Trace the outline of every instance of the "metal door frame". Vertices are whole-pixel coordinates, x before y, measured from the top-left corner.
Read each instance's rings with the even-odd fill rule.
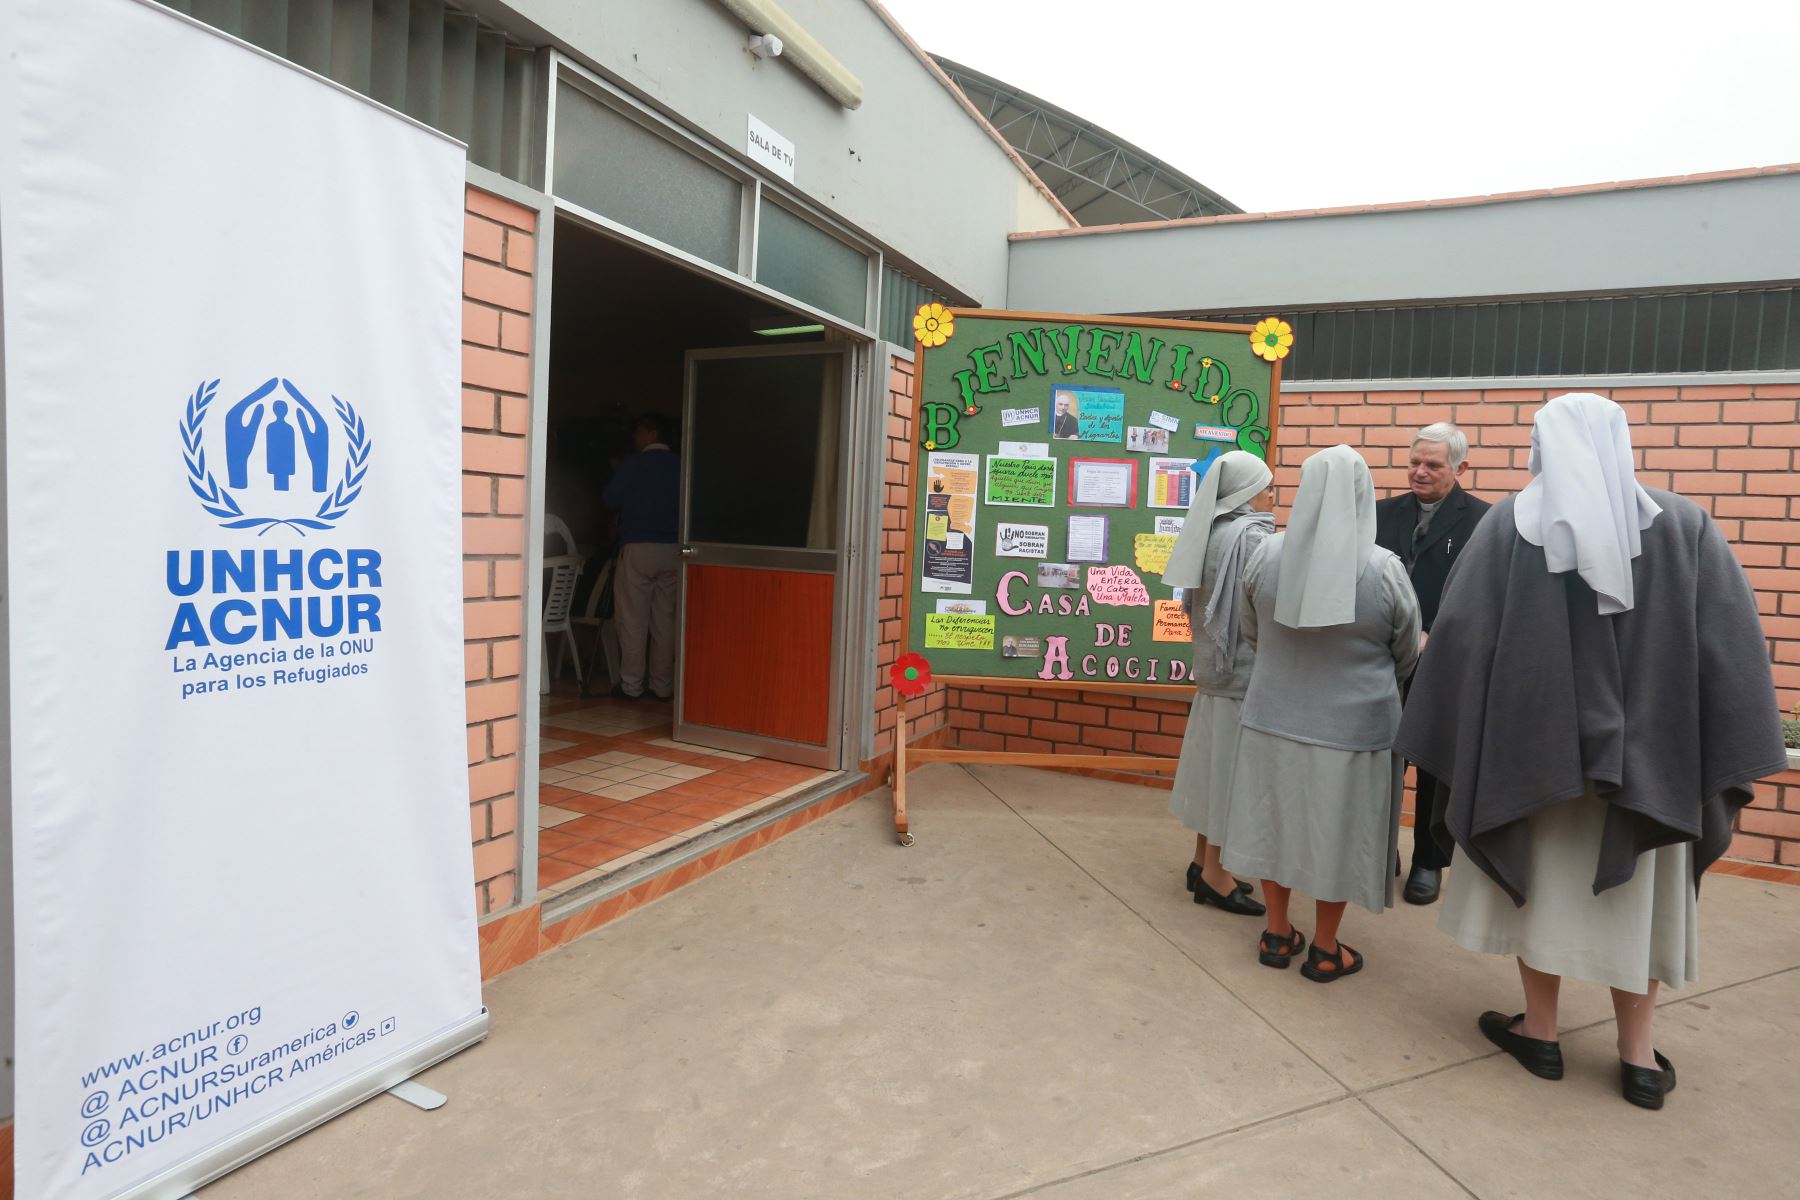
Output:
[[[766,754],[828,770],[842,769],[845,751],[844,693],[847,619],[852,584],[849,567],[855,513],[859,511],[850,449],[858,422],[858,383],[866,369],[868,345],[860,340],[688,350],[684,357],[682,452],[681,576],[678,592],[674,739],[754,755]],[[692,542],[688,537],[692,487],[691,454],[697,363],[708,360],[789,357],[797,356],[836,357],[840,362],[837,496],[834,547],[832,551]],[[685,686],[687,586],[686,568],[690,563],[827,573],[820,565],[829,560],[833,591],[827,739],[823,747],[766,736],[692,724],[685,719]]]

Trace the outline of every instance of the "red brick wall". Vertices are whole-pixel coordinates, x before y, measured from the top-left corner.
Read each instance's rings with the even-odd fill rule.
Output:
[[[463,324],[463,478],[465,669],[471,832],[474,849],[477,913],[483,917],[513,905],[520,896],[520,801],[523,626],[531,333],[536,213],[471,187],[466,199]],[[536,807],[526,806],[525,817],[531,820]]]
[[[1675,490],[1707,508],[1731,540],[1757,591],[1782,702],[1790,710],[1800,698],[1800,520],[1800,478],[1794,457],[1800,445],[1800,385],[1620,389],[1608,393],[1628,411],[1643,482]],[[1471,436],[1470,468],[1464,486],[1494,500],[1526,483],[1531,417],[1545,399],[1564,390],[1505,389],[1452,391],[1288,392],[1283,395],[1275,466],[1279,519],[1284,522],[1298,484],[1300,463],[1317,448],[1344,442],[1356,447],[1369,462],[1384,495],[1399,491],[1413,431],[1434,421],[1453,420]],[[1028,751],[1176,754],[1184,724],[1185,702],[1118,693],[958,687],[949,692],[947,714],[955,745],[965,748]],[[1744,814],[1731,854],[1753,861],[1800,864],[1800,773],[1789,773],[1781,782],[1761,786],[1755,806]],[[900,596],[904,581],[889,580],[890,595]],[[891,442],[909,431],[890,422]],[[1167,778],[1122,776],[1167,786]],[[883,568],[898,570],[897,555]]]
[[[1800,771],[1787,771],[1771,780],[1758,784],[1753,804],[1740,815],[1737,834],[1729,852],[1732,857],[1754,862],[1773,862],[1785,866],[1800,867]]]

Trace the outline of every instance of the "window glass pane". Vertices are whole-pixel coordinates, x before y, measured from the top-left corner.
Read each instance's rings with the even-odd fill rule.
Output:
[[[1490,377],[1496,374],[1495,359],[1498,331],[1498,306],[1491,304],[1477,306],[1474,315],[1475,326],[1474,343],[1470,364],[1470,375],[1477,377]]]
[[[1563,333],[1568,305],[1561,301],[1547,301],[1541,305],[1542,315],[1538,344],[1538,355],[1533,373],[1544,376],[1563,374],[1561,363]]]
[[[1395,320],[1393,309],[1380,309],[1372,313],[1371,352],[1368,378],[1379,379],[1393,378],[1395,372],[1393,349]]]
[[[737,270],[743,185],[669,141],[568,84],[558,84],[555,138],[554,193],[601,215],[729,270]]]
[[[1454,323],[1454,312],[1447,308],[1430,309],[1430,354],[1426,378],[1445,378],[1451,375],[1452,338]]]
[[[1683,332],[1686,309],[1685,298],[1678,295],[1662,297],[1657,303],[1658,313],[1657,338],[1655,350],[1655,369],[1660,372],[1677,372],[1683,369],[1680,359],[1683,342]]]
[[[1609,360],[1608,351],[1611,336],[1612,302],[1605,300],[1587,301],[1582,307],[1586,310],[1584,341],[1575,348],[1575,361],[1585,374],[1605,374]]]
[[[1459,305],[1453,310],[1452,351],[1448,375],[1455,377],[1467,377],[1473,374],[1472,366],[1475,350],[1476,307],[1471,305]]]
[[[1635,332],[1636,304],[1633,298],[1622,298],[1608,302],[1611,323],[1607,356],[1604,369],[1606,373],[1615,374],[1629,373],[1631,366],[1631,356]]]
[[[1790,356],[1787,351],[1789,313],[1791,305],[1792,293],[1787,291],[1773,291],[1764,294],[1758,335],[1755,368],[1761,370],[1781,369],[1800,361],[1800,352]]]
[[[1366,380],[1375,349],[1375,319],[1368,309],[1350,309],[1350,379],[1355,380]]]
[[[1321,312],[1316,315],[1310,337],[1306,341],[1305,352],[1307,356],[1303,365],[1305,374],[1295,374],[1295,379],[1332,380],[1331,363],[1333,332],[1335,327],[1335,313]],[[1296,346],[1301,342],[1297,333]]]
[[[1294,349],[1282,362],[1282,380],[1291,383],[1318,378],[1312,369],[1312,346],[1319,324],[1319,313],[1295,313],[1285,319],[1294,329]],[[1232,317],[1234,324],[1247,324],[1243,317]]]
[[[1515,373],[1518,351],[1520,315],[1519,305],[1502,303],[1496,306],[1494,351],[1491,374],[1495,376],[1509,376]]]
[[[789,548],[831,549],[836,546],[838,435],[842,387],[840,356],[833,354],[699,360],[695,365],[694,394],[686,434],[689,456],[688,541]]]
[[[758,235],[757,278],[762,284],[861,326],[865,320],[869,260],[865,255],[778,205],[766,202],[761,205]]]
[[[1708,371],[1722,371],[1730,369],[1734,336],[1740,327],[1739,314],[1739,294],[1729,292],[1713,295],[1707,322],[1706,346],[1704,354],[1704,369]]]
[[[1635,300],[1632,363],[1631,372],[1645,374],[1656,372],[1657,367],[1656,352],[1662,302],[1659,298],[1647,296]]]

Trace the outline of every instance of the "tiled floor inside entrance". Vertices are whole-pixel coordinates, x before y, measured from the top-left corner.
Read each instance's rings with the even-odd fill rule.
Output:
[[[545,699],[541,724],[539,790],[539,901],[548,900],[770,806],[830,776],[830,772],[673,741],[671,705],[650,700],[580,699],[564,696]]]

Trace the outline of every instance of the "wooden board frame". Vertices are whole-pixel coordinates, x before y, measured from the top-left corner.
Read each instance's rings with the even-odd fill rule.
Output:
[[[907,812],[905,777],[910,763],[951,762],[1141,771],[1172,774],[1178,760],[1157,756],[921,749],[907,753],[907,698],[896,693],[895,756],[891,779],[896,837],[902,846],[914,845]],[[902,604],[900,654],[911,647],[912,625],[911,585],[915,566],[917,491],[925,462],[918,438],[926,367],[931,350],[915,341],[910,408],[911,461],[906,493],[902,571],[909,587]],[[1255,325],[1156,318],[946,307],[951,317],[1046,322],[1252,334]],[[1114,681],[992,679],[984,676],[932,674],[932,682],[1006,690],[1110,691],[1140,695],[1188,695],[1194,691],[1193,684],[1142,684]],[[1273,470],[1280,418],[1281,359],[1271,362],[1265,459]]]

